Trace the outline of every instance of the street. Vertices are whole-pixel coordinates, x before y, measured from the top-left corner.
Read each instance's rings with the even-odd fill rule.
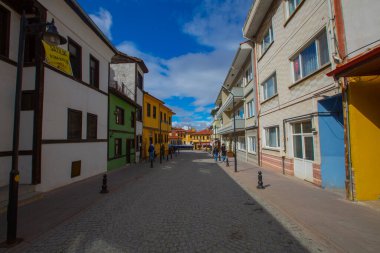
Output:
[[[178,156],[168,162],[164,161],[161,167],[156,160],[155,167],[143,176],[120,187],[117,191],[111,192],[90,208],[73,217],[32,242],[23,249],[29,252],[308,252],[305,248],[265,210],[222,171],[214,161],[208,157],[208,153],[183,152]]]

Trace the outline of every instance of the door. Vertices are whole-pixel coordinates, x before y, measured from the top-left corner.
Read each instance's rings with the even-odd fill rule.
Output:
[[[305,122],[300,122],[292,124],[292,136],[293,144],[294,166],[294,172],[296,177],[313,182],[313,172],[314,150],[314,138],[312,132],[312,125],[311,121],[303,121]]]
[[[131,141],[130,139],[126,139],[126,163],[129,163],[127,164],[131,163]]]

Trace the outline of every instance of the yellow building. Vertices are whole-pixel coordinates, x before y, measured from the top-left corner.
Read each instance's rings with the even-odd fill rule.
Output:
[[[378,200],[380,197],[380,150],[378,145],[380,141],[380,119],[379,114],[380,102],[380,46],[361,54],[344,64],[339,65],[336,69],[328,74],[340,80],[342,84],[345,96],[345,104],[346,111],[345,115],[346,141],[346,161],[347,190],[352,200]]]
[[[164,105],[165,103],[162,101],[146,92],[144,92],[144,102],[143,125],[143,140],[142,144],[143,150],[143,159],[147,159],[149,156],[148,150],[150,143],[153,143],[155,148],[155,152],[158,156],[160,153],[160,145],[163,144],[165,145],[165,153],[167,153],[168,148],[169,136],[170,131],[171,133],[172,116],[176,114],[169,108]]]
[[[211,139],[212,131],[208,129],[205,129],[200,131],[194,132],[189,134],[190,136],[191,141],[194,146],[195,149],[200,149],[208,147],[211,145]]]

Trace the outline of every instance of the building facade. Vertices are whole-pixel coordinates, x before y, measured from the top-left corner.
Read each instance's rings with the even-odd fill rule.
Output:
[[[320,186],[325,187],[344,189],[345,185],[343,126],[343,118],[341,89],[332,78],[325,76],[334,66],[333,54],[335,50],[334,40],[330,22],[332,15],[328,1],[311,0],[295,1],[269,0],[256,0],[252,6],[243,28],[243,35],[255,43],[259,119],[260,157],[260,164],[265,167],[270,167]]]
[[[133,101],[136,105],[136,111],[135,118],[136,122],[135,129],[136,134],[135,141],[135,161],[138,162],[140,161],[142,154],[142,141],[143,125],[142,118],[143,110],[144,74],[148,73],[148,69],[145,64],[144,61],[136,57],[133,57],[120,52],[112,58],[112,63],[110,67],[110,85],[116,87],[126,96]]]
[[[251,41],[246,41],[239,46],[229,71],[221,88],[215,103],[218,109],[214,117],[216,129],[215,134],[220,136],[221,143],[225,143],[227,148],[231,152],[236,152],[237,159],[258,164],[258,154],[257,150],[258,142],[258,121],[256,107],[257,109],[257,86],[255,70],[255,54],[254,45]]]
[[[136,110],[137,106],[136,103],[126,96],[121,88],[109,86],[109,103],[108,110],[109,120],[108,127],[109,131],[108,142],[108,170],[119,168],[127,164],[134,163],[136,162],[135,155],[136,157]]]
[[[107,165],[107,121],[109,64],[116,50],[108,40],[76,2],[71,0],[61,1],[36,0],[18,1],[1,0],[0,5],[1,21],[1,31],[0,74],[1,72],[0,97],[2,104],[0,111],[0,117],[3,123],[0,128],[0,187],[8,184],[12,158],[12,143],[15,96],[16,70],[18,51],[18,44],[21,13],[26,10],[28,23],[50,22],[53,18],[60,34],[67,39],[68,43],[59,47],[70,52],[70,61],[73,75],[69,75],[51,66],[44,62],[41,41],[37,35],[28,34],[26,40],[21,103],[19,163],[20,177],[20,184],[34,184],[36,191],[47,191],[106,171]]]
[[[165,147],[165,153],[167,153],[169,141],[169,134],[171,131],[172,117],[175,113],[169,108],[164,105],[164,102],[144,91],[144,104],[143,123],[143,142],[142,140],[143,159],[148,159],[149,155],[148,150],[151,143],[155,146],[155,154],[160,155],[160,148],[163,143]]]
[[[380,17],[378,13],[380,2],[367,0],[361,1],[333,0],[334,17],[334,25],[338,51],[334,54],[339,65],[327,75],[334,77],[343,90],[344,120],[345,132],[346,190],[348,198],[354,200],[378,200],[380,196],[380,165],[379,161],[380,150],[377,146],[380,139],[380,119],[378,110],[380,103],[380,72],[379,68],[380,60],[380,32],[378,28],[380,24]]]
[[[190,137],[192,141],[191,141],[193,145],[194,149],[203,149],[210,148],[211,146],[211,139],[212,131],[209,129],[206,129],[192,133],[190,133]]]

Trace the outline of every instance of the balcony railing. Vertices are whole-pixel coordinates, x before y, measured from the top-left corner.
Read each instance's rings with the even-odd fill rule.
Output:
[[[226,99],[222,104],[215,116],[216,118],[220,118],[223,112],[225,111],[229,111],[233,109],[233,104],[232,106],[233,98],[233,94],[234,96],[234,103],[236,104],[240,102],[243,99],[244,95],[244,89],[241,87],[233,87],[230,94],[228,95]]]
[[[233,133],[233,119],[230,120],[232,121],[226,124],[224,124],[219,128],[217,130],[217,134],[226,134]],[[245,127],[245,120],[243,119],[235,119],[235,131],[240,131],[244,129]]]
[[[118,92],[134,100],[134,97],[135,93],[129,89],[128,88],[124,83],[120,84],[114,81],[109,83],[109,87],[114,89]]]

